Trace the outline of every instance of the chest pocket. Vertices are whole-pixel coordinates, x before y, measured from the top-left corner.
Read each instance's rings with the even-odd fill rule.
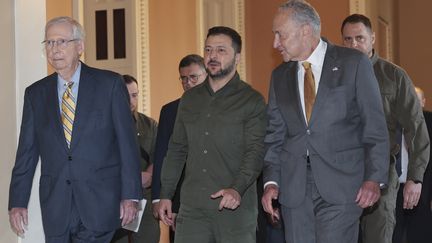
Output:
[[[214,133],[216,134],[215,139],[218,142],[225,145],[230,144],[234,145],[242,143],[244,136],[244,122],[242,118],[233,114],[225,114],[224,113],[216,115],[216,124],[214,124]]]

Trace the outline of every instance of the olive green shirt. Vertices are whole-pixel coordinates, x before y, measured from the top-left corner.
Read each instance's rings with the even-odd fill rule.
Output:
[[[145,171],[149,165],[153,163],[155,148],[157,132],[157,122],[153,119],[139,112],[135,112],[134,117],[136,125],[136,133],[139,146],[140,150],[140,154],[141,166],[142,171]]]
[[[419,101],[416,95],[413,83],[405,71],[401,68],[392,63],[380,58],[375,51],[371,59],[374,70],[379,85],[390,138],[390,153],[394,155],[399,152],[399,146],[396,140],[396,130],[401,126],[404,130],[404,134],[409,154],[409,159],[407,176],[407,180],[422,181],[425,170],[429,160],[429,147],[430,143],[427,128]]]
[[[214,93],[207,79],[201,84],[185,92],[181,99],[173,132],[168,148],[168,152],[163,164],[161,180],[162,182],[161,199],[169,199],[173,196],[184,165],[186,165],[184,179],[181,191],[181,203],[197,208],[208,209],[217,209],[221,198],[211,199],[210,195],[222,189],[231,188],[236,190],[242,196],[241,207],[250,208],[257,208],[256,180],[262,169],[264,150],[264,140],[266,125],[265,101],[261,95],[247,84],[239,79],[238,73],[223,87]]]

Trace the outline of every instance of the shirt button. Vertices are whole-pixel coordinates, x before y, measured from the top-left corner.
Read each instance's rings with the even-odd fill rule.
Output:
[[[202,169],[202,172],[206,173],[208,171],[206,169]]]
[[[211,116],[210,112],[208,115],[207,113],[207,117],[211,117]]]
[[[208,133],[206,130],[205,135],[209,135],[209,131]]]
[[[203,152],[204,154],[208,154],[206,153],[209,151],[205,150]]]
[[[308,128],[306,132],[308,136],[309,134],[310,136],[311,132]]]

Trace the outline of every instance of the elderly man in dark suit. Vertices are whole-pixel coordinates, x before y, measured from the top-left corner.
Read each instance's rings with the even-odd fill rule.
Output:
[[[285,62],[276,68],[272,74],[269,97],[267,134],[265,140],[267,147],[265,158],[264,176],[265,190],[262,200],[264,208],[268,213],[273,214],[272,200],[278,199],[281,205],[282,215],[285,225],[285,237],[287,243],[313,243],[356,242],[358,237],[359,219],[363,208],[373,205],[380,197],[380,186],[387,182],[387,173],[389,164],[388,145],[388,135],[378,86],[371,64],[366,55],[354,50],[335,46],[320,37],[320,19],[314,8],[304,1],[292,0],[280,6],[273,20],[274,46],[281,54]]]
[[[126,87],[121,76],[113,72],[91,68],[78,60],[84,49],[84,33],[80,24],[69,17],[58,17],[49,21],[46,26],[44,43],[49,64],[57,71],[26,88],[21,129],[15,165],[12,174],[9,198],[9,217],[12,228],[17,234],[24,234],[24,226],[28,221],[27,207],[30,195],[34,173],[40,156],[41,162],[40,193],[40,201],[45,238],[48,243],[82,242],[105,243],[110,241],[115,229],[132,221],[137,211],[137,201],[143,197],[140,174],[139,152],[134,133],[135,129],[129,106]]]

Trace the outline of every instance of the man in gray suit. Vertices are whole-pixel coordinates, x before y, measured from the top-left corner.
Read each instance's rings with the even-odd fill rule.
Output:
[[[27,208],[36,166],[40,156],[41,162],[41,173],[39,185],[43,227],[47,243],[105,243],[110,241],[115,229],[132,221],[137,211],[137,200],[143,197],[141,183],[138,145],[135,136],[135,128],[130,111],[126,87],[120,75],[109,71],[91,68],[78,60],[84,49],[84,33],[80,24],[69,17],[58,17],[49,21],[46,26],[44,43],[49,64],[54,68],[56,72],[34,83],[26,89],[19,143],[10,186],[9,201],[9,218],[12,229],[18,234],[24,234],[24,227],[28,222],[28,213]]]
[[[263,206],[266,212],[273,214],[272,200],[279,200],[285,225],[285,237],[287,243],[312,243],[357,242],[360,216],[363,208],[373,205],[380,198],[380,185],[386,184],[389,163],[388,146],[388,135],[379,90],[371,64],[366,55],[354,50],[335,46],[320,37],[320,19],[314,8],[306,2],[295,0],[280,5],[273,22],[274,46],[282,55],[284,62],[273,71],[269,95],[267,134],[265,140],[267,147],[265,158],[264,176],[265,190],[262,199]]]

